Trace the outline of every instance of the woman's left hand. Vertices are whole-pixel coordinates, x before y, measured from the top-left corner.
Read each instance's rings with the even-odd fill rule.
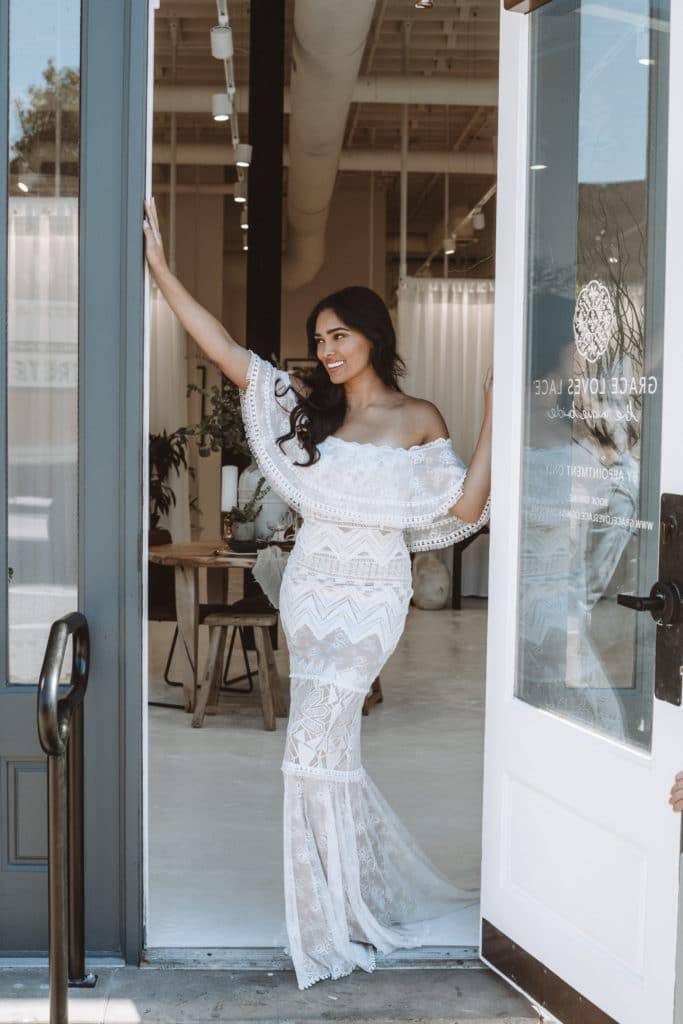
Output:
[[[679,771],[676,775],[668,800],[674,811],[683,811],[683,771]]]

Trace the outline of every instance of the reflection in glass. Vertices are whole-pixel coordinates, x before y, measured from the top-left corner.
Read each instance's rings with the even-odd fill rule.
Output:
[[[36,683],[51,621],[78,607],[77,573],[78,275],[78,235],[80,64],[80,4],[74,0],[10,0],[9,77],[8,314],[7,389],[8,666],[10,683]],[[66,654],[65,675],[70,669],[70,654]]]
[[[663,217],[665,149],[668,3],[658,3],[656,18],[649,0],[612,0],[602,3],[556,0],[532,16],[532,72],[529,171],[529,264],[519,608],[517,696],[628,743],[649,749],[652,723],[655,623],[617,604],[617,593],[647,593],[656,577],[658,543],[661,289],[654,279],[664,238],[657,226]]]

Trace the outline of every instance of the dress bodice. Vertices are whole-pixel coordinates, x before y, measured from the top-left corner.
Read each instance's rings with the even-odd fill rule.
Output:
[[[462,495],[467,468],[455,451],[450,438],[441,438],[408,448],[347,440],[330,435],[318,444],[320,459],[308,466],[308,454],[296,437],[278,444],[277,437],[290,432],[290,413],[298,401],[289,373],[276,367],[251,350],[246,387],[239,392],[247,440],[264,477],[277,493],[302,515],[363,526],[383,526],[403,531],[406,544],[410,552],[448,546],[481,528],[490,518],[490,497],[477,523],[467,522],[447,513]]]

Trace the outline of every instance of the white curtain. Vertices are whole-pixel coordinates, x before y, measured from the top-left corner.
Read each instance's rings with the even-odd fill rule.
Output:
[[[51,622],[79,606],[78,587],[78,270],[79,210],[76,196],[37,197],[30,194],[8,197],[7,242],[7,457],[7,560],[11,575],[8,586],[8,682],[33,684],[37,681]],[[69,655],[64,659],[63,678],[68,675]]]
[[[188,423],[186,333],[158,288],[153,285],[150,298],[150,405],[149,416],[151,433],[158,434],[165,430],[169,434]],[[175,494],[176,502],[167,515],[160,518],[159,526],[170,530],[174,542],[191,540],[188,472],[181,469],[179,477],[172,469],[168,482]]]
[[[494,287],[491,281],[468,279],[407,278],[399,287],[398,308],[398,348],[407,365],[408,373],[400,382],[407,393],[433,401],[444,417],[455,449],[465,462],[469,462],[478,438],[484,410],[483,383],[487,368],[492,363],[493,345]],[[487,596],[488,558],[488,535],[483,535],[474,540],[462,556],[462,595]],[[452,548],[447,548],[442,556],[450,568],[452,564]]]

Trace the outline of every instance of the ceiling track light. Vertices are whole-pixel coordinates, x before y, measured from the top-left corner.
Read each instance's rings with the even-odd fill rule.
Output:
[[[472,219],[473,228],[478,231],[485,229],[485,214],[481,209],[477,209],[474,213]]]
[[[422,9],[431,9],[433,6],[433,0],[415,0],[414,7],[419,10]]]
[[[234,48],[232,30],[229,25],[219,25],[211,27],[210,37],[211,39],[211,52],[213,57],[220,60],[229,60],[233,58]]]
[[[240,226],[243,230],[247,230],[249,226],[248,221],[248,211],[245,203],[242,210],[240,221]]]
[[[233,198],[236,203],[246,203],[247,199],[247,184],[245,180],[238,180],[234,186]]]
[[[445,255],[453,255],[456,249],[456,245],[455,238],[452,236],[444,239],[443,242],[443,247]]]
[[[233,110],[232,101],[227,92],[221,92],[212,94],[212,116],[215,121],[221,122],[229,120],[232,115]]]
[[[239,143],[236,148],[235,159],[236,166],[245,168],[250,166],[252,154],[252,145],[245,143]]]

